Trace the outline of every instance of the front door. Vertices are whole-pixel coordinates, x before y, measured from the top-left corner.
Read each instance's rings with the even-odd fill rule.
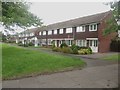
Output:
[[[90,44],[88,44],[90,48],[91,48],[93,52],[98,52],[98,40],[88,40],[88,43]]]

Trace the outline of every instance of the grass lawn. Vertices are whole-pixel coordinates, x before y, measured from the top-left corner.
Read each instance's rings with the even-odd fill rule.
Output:
[[[114,55],[103,57],[104,60],[112,60],[116,61],[119,60],[120,56],[119,54],[116,54]]]
[[[3,58],[2,65],[2,70],[3,80],[8,79],[12,79],[24,77],[29,76],[34,76],[34,75],[50,73],[62,71],[66,70],[70,70],[76,68],[80,68],[86,64],[81,60],[78,58],[71,58],[73,57],[59,55],[48,53],[32,50],[21,48],[5,44],[2,44],[2,48],[3,52],[2,54]]]

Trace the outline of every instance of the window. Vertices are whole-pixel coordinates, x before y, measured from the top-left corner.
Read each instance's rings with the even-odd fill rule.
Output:
[[[65,41],[67,45],[71,45],[72,44],[72,40],[67,40]]]
[[[77,45],[81,47],[84,46],[86,46],[86,40],[77,40]]]
[[[89,46],[92,46],[92,40],[89,40]]]
[[[54,34],[57,34],[57,30],[54,30]]]
[[[76,33],[77,32],[85,32],[85,26],[81,26],[77,27]]]
[[[92,24],[90,25],[89,26],[89,31],[97,31],[97,24]]]
[[[72,33],[72,28],[66,28],[66,33]]]
[[[51,35],[52,33],[51,29],[49,32],[48,30],[48,35]]]
[[[94,46],[97,47],[98,45],[98,41],[96,40],[94,40]]]
[[[52,40],[48,39],[48,45],[52,45]]]
[[[59,32],[59,34],[63,34],[63,29],[60,29]]]
[[[41,35],[41,32],[39,32],[39,35]]]
[[[46,35],[46,31],[43,31],[43,35]]]

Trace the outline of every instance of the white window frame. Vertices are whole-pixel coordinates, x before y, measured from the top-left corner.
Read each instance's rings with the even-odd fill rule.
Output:
[[[94,24],[90,24],[89,27],[89,31],[97,31],[97,24],[96,23]],[[96,26],[96,29],[93,28]],[[92,25],[92,30],[91,28]],[[95,26],[94,27],[94,25],[95,25]]]
[[[81,25],[83,26],[78,26],[76,32],[85,32],[85,25]]]
[[[63,29],[59,29],[59,34],[63,34]]]
[[[43,35],[46,35],[46,31],[43,31]]]
[[[54,30],[54,34],[57,34],[57,30],[58,29]]]
[[[87,43],[87,41],[85,40],[77,40],[77,45],[81,47],[86,47]]]
[[[48,31],[48,35],[52,35],[52,31],[50,31],[52,30]]]
[[[72,28],[66,28],[66,33],[72,33]]]
[[[39,32],[39,35],[41,35],[41,32]]]

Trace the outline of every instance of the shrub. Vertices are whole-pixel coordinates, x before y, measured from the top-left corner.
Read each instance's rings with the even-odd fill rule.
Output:
[[[78,52],[78,53],[83,55],[87,54],[87,49],[80,49]]]
[[[69,47],[63,47],[62,50],[63,53],[73,53],[72,49]]]
[[[73,50],[73,54],[78,54],[78,48],[75,47]]]
[[[57,47],[55,47],[51,50],[58,52],[61,52],[62,51],[61,48]]]
[[[18,46],[23,46],[23,44],[22,43],[18,43]]]
[[[92,54],[92,50],[89,46],[88,48],[89,54]]]
[[[114,52],[120,52],[120,40],[112,40],[110,44],[110,50]]]
[[[28,45],[30,46],[34,46],[35,45],[31,42],[30,41]]]
[[[60,46],[60,48],[68,47],[69,46],[65,43],[62,43]]]
[[[78,53],[83,55],[88,54],[92,54],[92,52],[91,48],[86,48],[88,49],[82,49],[78,50]]]
[[[18,44],[18,46],[23,46],[22,41],[19,41]]]
[[[30,46],[28,45],[30,44],[26,44],[22,46],[27,47]]]
[[[72,44],[71,49],[73,50],[75,48],[79,50],[80,48],[80,47],[74,44]]]
[[[79,47],[79,51],[81,49],[88,49],[88,47],[82,46],[84,47]]]
[[[56,47],[54,41],[52,44],[52,48],[55,48]]]

